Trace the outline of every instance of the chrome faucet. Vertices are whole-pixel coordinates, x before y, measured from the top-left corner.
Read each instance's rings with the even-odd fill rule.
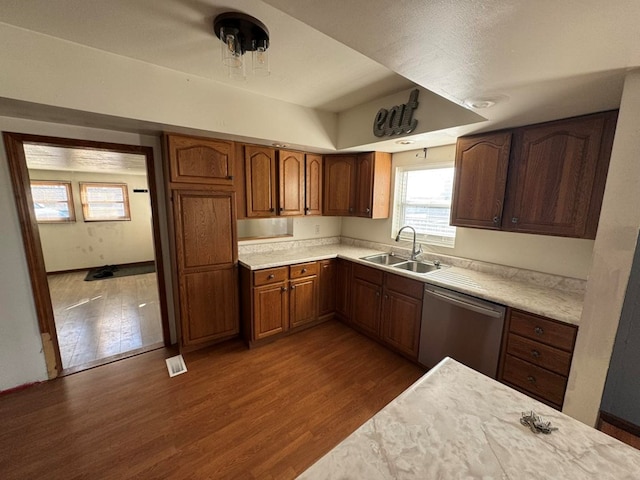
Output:
[[[413,232],[413,242],[412,251],[410,259],[414,261],[417,260],[417,256],[422,252],[422,247],[419,243],[416,249],[416,233],[415,228],[407,225],[400,228],[397,235],[395,239],[396,242],[399,242],[401,232],[405,229],[411,229]]]

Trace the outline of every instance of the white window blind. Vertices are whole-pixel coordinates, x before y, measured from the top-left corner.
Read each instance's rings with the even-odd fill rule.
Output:
[[[37,181],[35,180],[31,182],[31,190],[36,218],[39,223],[65,223],[75,221],[75,216],[72,199],[71,186],[70,182],[52,181]]]
[[[127,187],[127,184],[87,183],[81,183],[80,187],[84,221],[123,221],[130,220],[130,214]]]
[[[392,239],[403,225],[409,225],[415,228],[417,235],[417,240],[421,243],[443,246],[453,247],[455,242],[456,229],[449,224],[453,183],[454,167],[448,166],[412,167],[397,167],[396,172],[396,185],[395,194]],[[406,229],[400,237],[404,240],[412,240],[412,233]]]

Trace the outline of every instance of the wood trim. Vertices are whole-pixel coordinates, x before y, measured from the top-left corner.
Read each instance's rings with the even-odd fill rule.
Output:
[[[80,196],[84,222],[96,222],[119,221],[131,221],[128,189],[128,185],[125,183],[120,183],[86,182],[79,182]],[[91,202],[86,201],[86,193],[87,187],[106,188],[120,188],[123,195],[123,202],[109,202],[112,203],[123,203],[124,207],[124,216],[115,218],[89,218],[89,205]]]
[[[69,219],[47,220],[36,220],[40,223],[59,224],[74,223],[76,219],[71,182],[63,180],[30,180],[30,187],[50,185],[55,186],[64,186],[67,194],[67,200],[66,202],[69,213]]]
[[[62,369],[62,364],[55,325],[54,317],[38,226],[32,204],[29,177],[23,144],[27,142],[57,147],[80,148],[101,151],[111,151],[144,155],[146,160],[148,184],[150,193],[154,239],[161,317],[165,345],[170,345],[170,332],[168,320],[159,220],[157,205],[157,192],[153,159],[153,148],[145,146],[121,144],[8,132],[2,132],[5,145],[17,210],[33,292],[37,318],[43,342],[49,378],[54,378],[59,375]]]
[[[597,424],[597,428],[600,430],[603,422],[607,423],[628,433],[640,439],[640,426],[634,424],[630,422],[618,417],[614,415],[601,410],[599,413],[599,416]]]

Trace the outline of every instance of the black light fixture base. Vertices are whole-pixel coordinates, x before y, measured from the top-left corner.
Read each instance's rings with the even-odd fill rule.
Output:
[[[243,54],[247,51],[255,51],[255,41],[262,43],[267,49],[269,45],[269,33],[267,27],[257,19],[244,13],[236,12],[226,12],[215,17],[213,24],[214,31],[217,37],[221,39],[220,34],[221,28],[230,29],[236,32],[238,37]]]

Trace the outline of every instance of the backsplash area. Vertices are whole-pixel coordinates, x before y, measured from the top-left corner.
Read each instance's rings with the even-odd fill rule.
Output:
[[[544,273],[531,270],[523,269],[458,257],[429,253],[422,253],[419,258],[429,261],[438,260],[443,264],[488,273],[517,281],[530,283],[551,288],[559,289],[573,293],[584,294],[586,282],[585,280]],[[267,253],[288,250],[309,248],[326,245],[339,244],[388,252],[409,257],[411,248],[404,248],[387,244],[367,241],[347,237],[333,236],[329,237],[292,241],[286,241],[267,243],[239,245],[239,255],[245,255],[259,253]]]

